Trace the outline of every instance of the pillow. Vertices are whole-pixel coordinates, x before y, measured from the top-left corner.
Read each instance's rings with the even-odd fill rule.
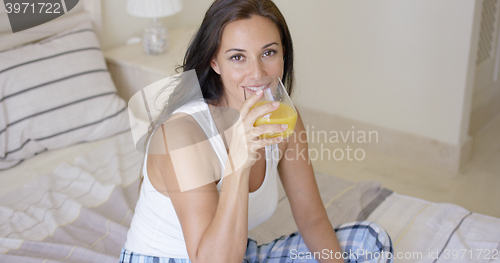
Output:
[[[0,52],[0,170],[5,170],[15,166],[25,160],[42,152],[84,142],[89,142],[112,136],[130,129],[125,102],[116,93],[116,89],[107,68],[91,22],[84,22],[71,29],[41,41]]]

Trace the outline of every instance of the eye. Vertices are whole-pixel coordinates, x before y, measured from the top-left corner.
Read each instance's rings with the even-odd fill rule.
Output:
[[[229,59],[236,61],[240,61],[243,60],[244,56],[243,58],[243,55],[239,54],[237,54],[233,56]]]
[[[277,53],[276,50],[268,50],[264,52],[263,55],[264,56],[266,57],[271,56]]]

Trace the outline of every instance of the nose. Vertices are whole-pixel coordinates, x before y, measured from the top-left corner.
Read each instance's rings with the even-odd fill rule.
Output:
[[[264,68],[261,61],[259,59],[255,59],[251,64],[249,70],[249,77],[253,79],[259,79],[265,76]]]

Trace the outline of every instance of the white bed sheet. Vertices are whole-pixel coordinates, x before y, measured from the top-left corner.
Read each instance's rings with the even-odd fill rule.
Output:
[[[60,149],[44,152],[38,155],[34,158],[28,159],[19,165],[8,170],[0,171],[0,197],[11,192],[34,180],[39,176],[50,172],[62,163],[66,163],[71,164],[75,158],[83,153],[88,152],[105,144],[110,140],[113,140],[113,138],[106,139],[88,143],[83,143]]]
[[[126,132],[103,140],[75,145],[67,148],[43,153],[22,163],[17,167],[0,173],[0,262],[117,262],[120,250],[125,241],[138,195],[139,172],[144,155],[135,149],[131,132]],[[322,198],[333,225],[356,220],[368,220],[378,223],[386,229],[392,238],[395,253],[402,252],[403,258],[407,253],[422,252],[422,258],[399,259],[394,262],[499,262],[493,254],[500,249],[500,219],[470,212],[461,207],[450,204],[438,204],[398,194],[384,188],[375,182],[349,182],[317,172],[316,176]],[[280,202],[276,213],[267,221],[252,230],[250,234],[258,238],[259,244],[296,230],[288,201],[280,185]],[[450,252],[472,251],[474,258],[446,258],[445,248]],[[431,257],[435,251],[442,254],[437,261]],[[479,249],[483,250],[482,257],[478,255]],[[485,256],[485,250],[489,250],[489,257]]]
[[[139,173],[144,155],[135,149],[131,133],[128,131],[103,140],[75,145],[67,148],[39,155],[10,170],[4,171],[0,177],[3,192],[0,196],[0,262],[116,262],[121,248],[125,242],[128,228],[130,224],[138,194]]]
[[[471,212],[457,205],[445,203],[435,203],[399,194],[393,193],[371,213],[367,220],[376,222],[383,226],[392,238],[395,253],[401,253],[397,257],[401,256],[403,262],[494,262],[500,258],[500,219]]]

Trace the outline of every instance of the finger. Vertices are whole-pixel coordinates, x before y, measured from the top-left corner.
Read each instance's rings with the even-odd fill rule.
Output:
[[[265,103],[265,104],[258,107],[252,109],[246,116],[243,121],[245,126],[253,126],[253,125],[257,119],[271,112],[276,110],[279,106],[279,102],[268,102],[270,103]]]
[[[248,148],[250,152],[249,154],[252,155],[254,155],[258,150],[263,148],[280,142],[283,140],[282,137],[275,137],[271,138],[265,138],[263,139],[259,138],[255,141],[249,144]]]
[[[263,91],[261,90],[259,90],[257,91],[245,100],[240,108],[240,113],[242,116],[242,118],[245,118],[248,113],[249,112],[251,107],[260,99],[263,93]]]
[[[265,124],[252,128],[250,132],[253,137],[257,137],[266,133],[271,134],[285,131],[286,129],[287,131],[288,125],[286,124]]]

